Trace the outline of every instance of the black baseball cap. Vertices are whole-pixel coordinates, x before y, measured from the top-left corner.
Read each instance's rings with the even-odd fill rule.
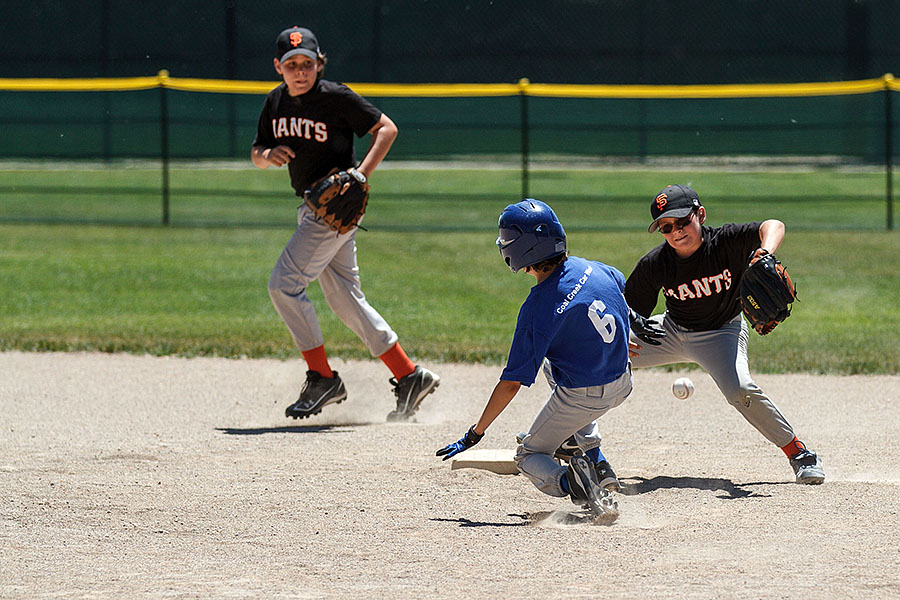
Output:
[[[702,206],[697,193],[690,187],[683,185],[669,185],[658,194],[651,203],[650,210],[653,221],[647,230],[652,233],[657,229],[659,218],[681,218],[686,216]]]
[[[300,54],[316,60],[320,52],[318,42],[314,33],[310,30],[302,27],[295,26],[281,32],[276,39],[276,56],[281,63],[293,56]]]

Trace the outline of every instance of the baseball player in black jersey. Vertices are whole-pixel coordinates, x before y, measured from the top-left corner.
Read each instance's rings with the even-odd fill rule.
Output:
[[[631,342],[633,367],[647,367],[682,362],[695,362],[709,373],[729,403],[768,440],[783,450],[789,460],[799,484],[821,484],[825,477],[820,458],[797,438],[791,426],[773,402],[754,382],[749,371],[747,348],[749,336],[740,305],[740,280],[748,264],[748,257],[762,249],[774,254],[784,239],[784,224],[777,220],[739,224],[728,224],[715,228],[704,226],[706,212],[694,190],[684,185],[671,185],[662,190],[651,203],[652,222],[648,231],[659,230],[666,240],[640,259],[626,282],[625,296],[629,306],[640,315],[649,317],[656,304],[661,289],[665,299],[665,312],[651,317],[665,329],[667,335],[656,345],[640,346],[640,340],[632,334]]]
[[[286,409],[286,417],[303,418],[319,413],[325,405],[342,402],[348,395],[340,376],[329,365],[316,312],[305,290],[317,279],[330,308],[366,345],[372,355],[381,359],[390,370],[397,404],[387,420],[406,420],[416,412],[422,400],[438,386],[440,378],[429,370],[412,363],[398,342],[398,336],[362,294],[356,257],[355,229],[340,235],[318,219],[305,203],[298,210],[298,226],[275,265],[268,284],[269,295],[307,363],[307,376],[298,400]],[[251,161],[259,168],[288,166],[291,184],[298,196],[333,169],[344,171],[364,184],[387,154],[399,130],[388,116],[343,84],[321,79],[326,59],[312,30],[295,26],[277,35],[274,68],[285,81],[268,94],[259,118],[257,134],[251,149]],[[370,147],[360,163],[356,165],[353,140],[370,134]]]

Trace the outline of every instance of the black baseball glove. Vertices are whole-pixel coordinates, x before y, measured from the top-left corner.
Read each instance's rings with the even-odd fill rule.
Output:
[[[666,337],[666,332],[661,326],[647,318],[637,313],[633,309],[629,309],[629,319],[632,332],[640,339],[646,343],[653,345],[660,345],[658,339]]]
[[[360,182],[346,171],[340,171],[334,168],[329,174],[315,182],[303,195],[304,200],[317,217],[339,234],[343,234],[357,227],[366,209],[369,193],[369,184]]]
[[[750,263],[741,280],[741,303],[743,312],[751,325],[760,335],[766,335],[791,314],[792,304],[796,298],[796,288],[785,268],[775,256],[763,250],[757,250],[750,256]]]

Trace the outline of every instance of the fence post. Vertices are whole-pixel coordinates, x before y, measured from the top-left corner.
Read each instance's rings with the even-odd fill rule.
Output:
[[[892,94],[891,83],[894,78],[891,73],[883,75],[882,79],[884,84],[885,110],[885,160],[886,182],[886,212],[887,230],[893,230],[893,179],[892,175],[893,149],[893,142]]]
[[[528,78],[521,78],[518,83],[520,97],[521,141],[522,177],[522,198],[530,197],[529,190],[529,125],[527,88],[530,83]]]
[[[160,93],[160,152],[162,167],[162,223],[165,227],[170,224],[169,203],[169,161],[168,116],[167,93],[166,84],[169,74],[167,70],[160,70],[158,73],[158,78]]]

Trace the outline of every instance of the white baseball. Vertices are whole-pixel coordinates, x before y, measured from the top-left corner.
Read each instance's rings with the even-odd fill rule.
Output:
[[[672,391],[673,395],[680,399],[687,399],[694,393],[694,384],[688,377],[682,377],[675,380],[672,385]]]

